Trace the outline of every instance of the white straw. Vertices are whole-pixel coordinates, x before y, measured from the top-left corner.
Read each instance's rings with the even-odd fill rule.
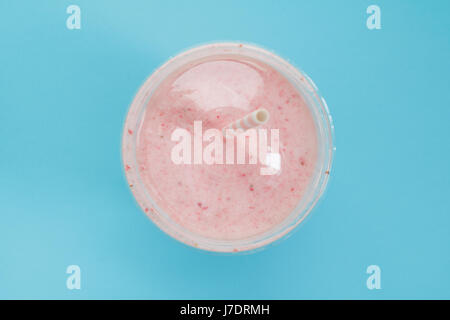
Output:
[[[253,128],[257,127],[266,123],[269,119],[269,113],[266,109],[260,108],[262,109],[258,109],[244,117],[238,120],[223,128],[222,132],[225,137],[227,131],[232,130],[234,132],[240,129],[244,131]]]

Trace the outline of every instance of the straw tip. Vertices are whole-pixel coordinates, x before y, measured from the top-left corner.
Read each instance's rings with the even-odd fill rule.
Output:
[[[255,111],[255,117],[259,124],[263,124],[267,122],[268,121],[270,117],[270,113],[266,109],[262,108]]]

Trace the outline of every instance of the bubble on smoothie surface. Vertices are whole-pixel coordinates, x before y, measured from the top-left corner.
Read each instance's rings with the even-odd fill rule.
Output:
[[[317,160],[317,133],[312,115],[301,95],[282,74],[265,64],[248,58],[236,59],[218,59],[203,61],[179,70],[168,77],[158,86],[148,103],[138,135],[137,158],[141,177],[151,197],[176,223],[196,234],[209,238],[226,240],[247,238],[269,230],[283,221],[297,206],[311,180]],[[171,150],[177,142],[171,141],[171,134],[177,128],[183,128],[193,133],[193,121],[202,121],[204,131],[210,128],[220,129],[258,109],[268,110],[271,119],[261,127],[279,129],[281,162],[281,169],[276,175],[260,175],[261,164],[215,164],[211,165],[175,164],[171,158]],[[270,146],[270,130],[268,130],[268,140]]]

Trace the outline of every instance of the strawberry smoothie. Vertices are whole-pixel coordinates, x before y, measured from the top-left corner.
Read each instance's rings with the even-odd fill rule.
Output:
[[[124,155],[125,168],[132,189],[137,182],[130,178],[129,171],[133,171],[153,203],[146,203],[143,195],[135,195],[137,200],[153,220],[158,223],[160,210],[176,224],[178,229],[214,241],[232,241],[254,238],[266,233],[280,225],[294,212],[304,196],[312,187],[314,178],[319,174],[329,174],[328,167],[323,167],[318,161],[320,143],[317,122],[305,97],[286,76],[265,62],[243,54],[230,55],[226,53],[202,57],[176,68],[161,80],[152,92],[142,100],[143,108],[136,125],[127,120],[124,134],[134,141],[135,163],[128,162]],[[279,129],[279,167],[273,175],[262,175],[260,169],[264,164],[207,164],[175,164],[171,157],[171,151],[177,143],[170,138],[176,128],[184,128],[194,136],[194,121],[202,121],[202,131],[212,128],[221,129],[261,107],[270,112],[270,120],[259,128],[268,129],[268,145],[270,146],[270,129]],[[124,145],[124,154],[130,150]],[[208,142],[203,142],[204,149]]]

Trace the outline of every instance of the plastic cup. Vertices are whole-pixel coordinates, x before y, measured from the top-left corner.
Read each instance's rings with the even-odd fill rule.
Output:
[[[125,122],[122,143],[122,155],[126,177],[133,195],[139,205],[148,217],[161,229],[172,237],[188,245],[201,249],[217,252],[239,252],[253,250],[263,247],[287,235],[305,219],[317,203],[324,192],[329,178],[332,162],[334,149],[333,144],[333,129],[332,119],[325,101],[312,81],[308,76],[277,55],[257,46],[238,43],[215,43],[192,48],[172,58],[154,72],[144,83],[140,88],[131,104]],[[153,199],[143,180],[138,166],[136,154],[137,137],[137,133],[141,126],[145,109],[149,100],[162,81],[174,72],[187,65],[194,65],[198,62],[218,58],[216,57],[235,59],[246,57],[265,63],[283,75],[295,88],[305,101],[313,117],[317,135],[317,159],[313,175],[307,188],[294,210],[281,222],[265,232],[241,239],[215,239],[196,234],[177,223],[159,206],[157,199]]]

